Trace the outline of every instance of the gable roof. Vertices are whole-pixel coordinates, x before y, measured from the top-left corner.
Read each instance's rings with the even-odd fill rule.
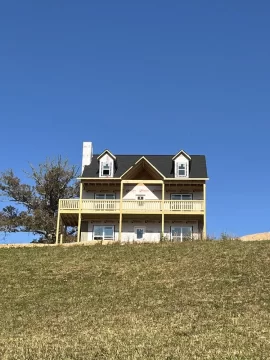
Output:
[[[98,156],[97,155],[97,160],[98,160],[102,157],[107,153],[113,160],[116,160],[116,157],[107,149],[105,150]]]
[[[173,156],[172,160],[174,160],[179,156],[182,154],[183,155],[189,160],[191,160],[191,156],[190,158],[189,154],[187,154],[184,150],[180,150],[175,156]]]
[[[164,179],[164,175],[155,167],[153,165],[145,156],[143,156],[137,160],[134,165],[129,168],[125,173],[120,176],[123,178],[129,178],[131,175],[131,177],[135,175],[141,167],[146,167],[147,170],[147,167],[149,172],[149,170],[153,173],[159,178]]]
[[[135,163],[143,157],[149,161],[165,178],[174,178],[174,162],[172,159],[175,155],[115,155],[116,159],[115,164],[114,178],[119,178],[133,166],[135,165]],[[190,155],[191,158],[189,168],[190,171],[189,178],[207,178],[206,160],[204,155]],[[98,162],[99,155],[94,154],[90,165],[85,165],[83,173],[81,178],[99,178],[99,160]]]

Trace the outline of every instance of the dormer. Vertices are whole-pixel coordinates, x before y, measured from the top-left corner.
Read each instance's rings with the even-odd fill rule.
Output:
[[[184,150],[182,150],[178,152],[172,159],[174,162],[174,172],[175,178],[188,178],[189,176],[189,170],[191,158]]]
[[[114,177],[115,168],[115,164],[116,158],[109,150],[105,150],[104,152],[97,157],[97,159],[99,162],[99,177],[109,178]]]

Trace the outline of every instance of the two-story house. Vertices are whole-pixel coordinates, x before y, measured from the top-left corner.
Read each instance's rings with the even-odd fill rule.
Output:
[[[130,242],[137,241],[156,242],[163,238],[170,240],[198,239],[206,237],[206,181],[208,180],[205,155],[189,155],[183,150],[173,155],[117,155],[107,150],[100,154],[94,155],[91,141],[83,143],[82,174],[80,178],[80,199],[61,199],[59,203],[56,242],[62,242],[66,226],[78,226],[77,241],[91,241],[96,242],[96,240]]]

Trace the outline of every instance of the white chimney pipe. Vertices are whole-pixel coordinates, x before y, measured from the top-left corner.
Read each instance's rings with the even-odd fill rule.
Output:
[[[82,162],[82,173],[86,165],[90,165],[91,163],[92,158],[93,154],[93,149],[92,142],[83,142]]]

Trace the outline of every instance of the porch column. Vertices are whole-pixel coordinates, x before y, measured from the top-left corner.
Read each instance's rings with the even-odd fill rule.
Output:
[[[162,213],[162,217],[161,226],[162,229],[161,230],[162,235],[164,238],[164,213]]]
[[[161,229],[162,236],[164,236],[164,208],[165,192],[165,184],[163,180],[162,185],[162,205],[161,203],[162,207],[162,214]]]
[[[80,242],[81,234],[81,213],[79,213],[78,218],[78,222],[77,237],[77,242]]]
[[[122,237],[122,208],[123,202],[122,204],[123,198],[123,188],[124,184],[122,179],[120,186],[120,209],[119,207],[120,212],[119,221],[119,228],[118,241],[122,242],[121,241]]]
[[[67,226],[65,225],[63,225],[63,232],[64,242],[66,242],[67,234]]]
[[[80,186],[80,190],[79,207],[78,221],[77,238],[77,242],[80,242],[81,236],[81,219],[82,203],[82,196],[83,188],[83,184],[81,181]]]
[[[203,191],[204,207],[203,224],[203,239],[206,239],[207,235],[206,222],[206,183],[204,183],[203,186]]]
[[[56,244],[60,243],[59,242],[59,232],[60,226],[61,216],[59,211],[58,209],[57,221],[56,236]]]
[[[63,239],[65,242],[65,233],[66,229],[63,221],[61,221],[60,228],[61,228],[60,239],[60,244],[63,244]]]

